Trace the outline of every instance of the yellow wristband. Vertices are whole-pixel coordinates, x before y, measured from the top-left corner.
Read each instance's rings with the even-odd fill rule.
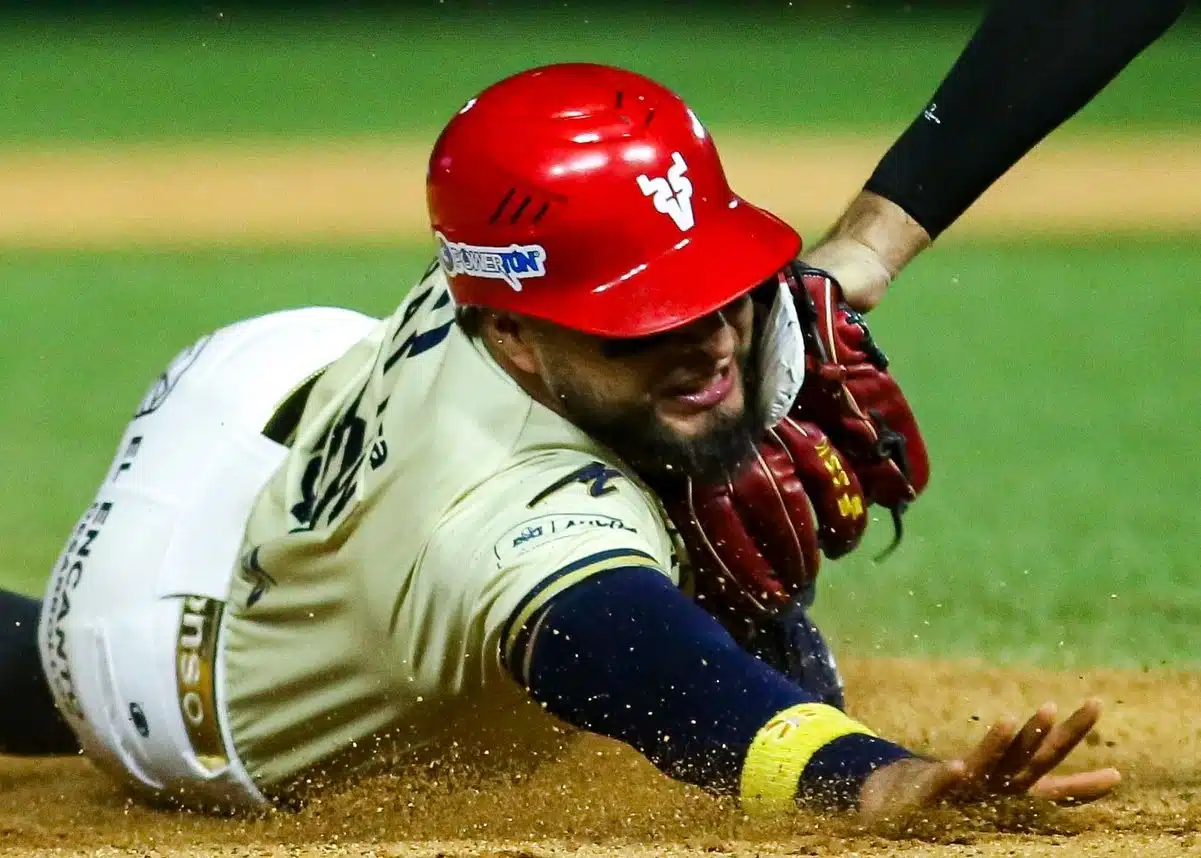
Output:
[[[846,735],[859,734],[876,736],[872,731],[834,707],[824,704],[808,703],[795,705],[776,714],[755,735],[745,757],[740,779],[740,800],[744,809],[755,815],[774,814],[794,808],[801,775],[812,757],[827,744]]]

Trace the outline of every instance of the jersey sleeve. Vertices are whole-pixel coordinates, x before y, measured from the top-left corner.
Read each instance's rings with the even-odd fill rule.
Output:
[[[436,570],[455,591],[444,594],[456,603],[468,638],[467,647],[486,660],[496,658],[513,673],[521,668],[509,661],[529,620],[556,595],[586,579],[618,568],[640,567],[654,570],[678,585],[678,560],[658,505],[646,489],[610,464],[573,452],[558,452],[531,459],[487,480],[461,500],[439,526],[422,561],[424,575]]]

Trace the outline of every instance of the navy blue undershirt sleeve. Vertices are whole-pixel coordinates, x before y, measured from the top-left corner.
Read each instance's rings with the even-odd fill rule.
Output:
[[[0,754],[28,756],[66,755],[79,753],[79,745],[64,717],[57,708],[40,660],[37,634],[41,604],[39,600],[6,590],[0,590],[0,689],[6,697],[7,704],[0,708]]]
[[[644,567],[629,567],[594,575],[560,593],[521,631],[509,670],[549,712],[577,727],[617,739],[634,747],[667,775],[723,795],[737,792],[742,763],[754,736],[775,714],[797,704],[818,702],[815,697],[766,664],[743,650],[718,622],[679,591],[664,574]],[[802,781],[816,775],[834,791],[822,797],[852,803],[864,778],[881,765],[911,755],[901,747],[881,739],[861,735],[832,742],[812,757]],[[807,796],[823,795],[822,783],[805,791]]]

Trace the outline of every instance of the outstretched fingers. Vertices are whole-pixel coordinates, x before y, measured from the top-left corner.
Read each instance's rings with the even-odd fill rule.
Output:
[[[1072,805],[1089,803],[1107,795],[1120,784],[1121,776],[1117,769],[1107,768],[1093,771],[1061,776],[1045,776],[1035,783],[1029,790],[1030,795],[1061,805]]]
[[[888,821],[897,812],[936,805],[942,802],[968,803],[1001,794],[1025,794],[1062,805],[1089,803],[1110,793],[1121,781],[1119,772],[1109,768],[1067,775],[1050,774],[1093,728],[1102,713],[1099,700],[1089,700],[1058,725],[1054,704],[1043,705],[1020,728],[1015,718],[998,719],[963,759],[938,762],[918,759],[898,761],[882,768],[869,777],[860,796],[860,814],[867,822]]]
[[[1010,788],[1015,791],[1025,791],[1058,766],[1095,726],[1101,714],[1101,702],[1095,698],[1087,701],[1066,719],[1050,729],[1039,746],[1029,758],[1027,765],[1010,780]]]
[[[964,759],[965,774],[963,787],[966,792],[990,791],[993,776],[1017,738],[1017,724],[1012,717],[1004,717],[993,724],[985,735]]]
[[[989,775],[990,789],[1001,792],[1019,792],[1024,790],[1026,786],[1014,785],[1014,779],[1024,771],[1054,726],[1057,713],[1057,708],[1054,703],[1046,703],[1035,712],[1014,738]]]

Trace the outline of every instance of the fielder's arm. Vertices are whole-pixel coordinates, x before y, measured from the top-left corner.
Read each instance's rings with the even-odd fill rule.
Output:
[[[831,272],[843,287],[852,306],[863,311],[875,306],[900,270],[953,223],[1001,176],[1035,145],[1084,106],[1181,15],[1188,0],[995,0],[970,41],[921,113],[882,158],[864,188],[819,246],[804,256],[808,263]]]
[[[895,817],[896,813],[949,799],[978,800],[1004,792],[1026,792],[1057,801],[1080,802],[1104,796],[1117,784],[1118,774],[1110,769],[1060,777],[1047,775],[1090,731],[1100,712],[1091,702],[1057,725],[1054,710],[1044,707],[1019,731],[1011,722],[999,722],[963,760],[922,760],[901,746],[881,738],[834,707],[829,707],[739,647],[719,623],[682,594],[663,573],[645,566],[629,566],[593,575],[555,595],[515,632],[506,663],[511,674],[551,713],[575,726],[623,741],[637,749],[666,774],[716,793],[737,795],[749,812],[785,812],[801,802],[836,808],[857,808],[866,823]]]

